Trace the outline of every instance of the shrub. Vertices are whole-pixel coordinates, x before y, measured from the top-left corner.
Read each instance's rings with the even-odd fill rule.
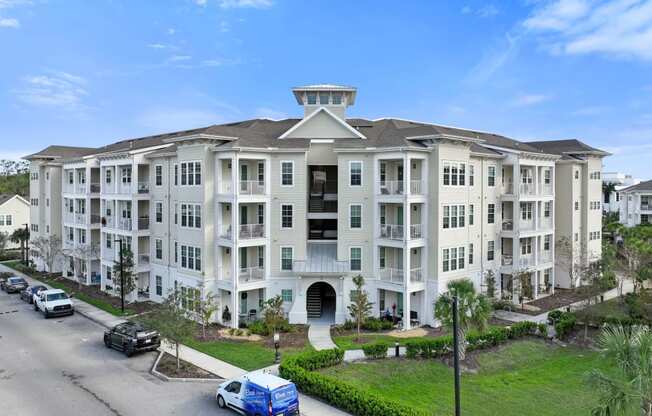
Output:
[[[372,393],[364,391],[356,386],[333,377],[327,376],[314,371],[316,370],[341,363],[345,351],[338,349],[326,350],[302,353],[284,360],[279,367],[281,377],[292,380],[301,391],[307,394],[316,396],[356,416],[425,416],[426,412],[421,412]]]
[[[544,323],[539,323],[538,326],[538,335],[542,337],[547,338],[548,334],[548,326]]]
[[[378,342],[370,344],[366,344],[362,347],[365,357],[373,359],[381,359],[387,357],[387,353],[389,346],[386,342]]]
[[[257,320],[252,322],[248,325],[248,328],[252,334],[255,334],[263,336],[268,336],[270,333],[268,326],[262,321],[261,320]]]
[[[503,310],[510,311],[514,310],[514,305],[511,301],[505,300],[494,300],[492,303],[493,308],[496,310]]]
[[[625,296],[625,300],[626,310],[629,317],[634,320],[642,319],[644,315],[643,312],[643,303],[639,294],[633,293],[627,293]]]
[[[547,319],[549,324],[551,325],[555,325],[555,324],[561,317],[563,313],[562,311],[558,310],[553,310],[548,313],[548,317]]]
[[[576,323],[576,314],[569,312],[562,312],[561,316],[555,325],[554,325],[557,336],[557,338],[562,339],[566,338],[572,331],[575,327]]]
[[[368,317],[363,323],[362,328],[366,330],[378,332],[384,330],[389,330],[393,329],[393,323],[390,321],[384,320],[377,318],[372,317]]]

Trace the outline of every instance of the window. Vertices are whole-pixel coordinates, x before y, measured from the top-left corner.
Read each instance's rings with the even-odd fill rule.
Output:
[[[174,185],[177,186],[178,186],[179,172],[179,168],[178,164],[174,164]]]
[[[4,226],[5,224],[5,217],[1,215],[0,216],[0,226]]]
[[[257,167],[257,171],[258,181],[259,185],[264,185],[265,171],[265,166],[263,162],[258,162]]]
[[[125,167],[121,168],[121,180],[123,184],[130,184],[132,180],[132,171],[131,167]]]
[[[362,218],[361,220],[362,206],[360,205],[356,204],[354,205],[350,205],[350,228],[353,229],[361,229],[362,227]]]
[[[306,94],[307,98],[307,104],[310,105],[316,105],[317,103],[317,93],[313,92],[309,92]]]
[[[320,105],[328,105],[329,103],[329,93],[327,92],[320,92],[319,95],[319,99]]]
[[[281,164],[281,186],[293,186],[294,182],[294,162],[290,161],[282,161]]]
[[[443,210],[443,228],[463,228],[465,225],[465,205],[444,205]]]
[[[350,250],[350,270],[353,271],[360,271],[362,266],[362,249],[359,247],[351,247]]]
[[[443,186],[465,186],[466,163],[443,161]]]
[[[189,228],[201,228],[201,204],[189,204],[181,203],[181,226]]]
[[[487,179],[487,184],[490,188],[495,186],[496,168],[495,166],[488,166]]]
[[[181,245],[181,267],[185,269],[193,270],[197,271],[201,271],[201,248],[197,247]]]
[[[543,246],[544,251],[549,251],[551,248],[552,235],[545,235],[544,238],[544,248]]]
[[[12,215],[9,214],[5,216],[5,225],[7,226],[11,226],[13,224],[13,220]]]
[[[260,204],[258,205],[257,206],[257,214],[258,224],[264,224],[264,205]]]
[[[282,204],[281,207],[281,228],[293,228],[293,205],[289,204]]]
[[[291,271],[293,268],[293,247],[281,247],[281,270],[286,271]]]
[[[452,271],[460,269],[464,269],[465,261],[465,247],[455,247],[453,248],[447,248],[443,249],[443,259],[442,268],[443,272]]]
[[[386,248],[381,246],[380,248],[379,246],[379,266],[382,270],[383,269],[386,267]]]
[[[488,224],[494,224],[495,220],[495,204],[488,204],[487,221]]]
[[[201,162],[182,162],[181,165],[181,186],[194,186],[201,185]]]
[[[551,183],[551,171],[550,169],[546,169],[545,171],[544,169],[544,184],[546,185],[550,185]]]
[[[469,165],[469,186],[474,186],[474,165],[470,164]]]
[[[349,165],[350,182],[350,186],[362,186],[362,161],[351,161]]]
[[[111,234],[106,234],[106,242],[105,244],[107,249],[111,249],[112,247],[112,242],[113,238]]]
[[[155,276],[156,290],[156,295],[158,296],[162,296],[162,277],[158,275]]]
[[[30,179],[33,180],[38,180],[38,172],[32,172],[30,176]]]
[[[282,289],[281,291],[281,295],[283,302],[292,302],[293,298],[293,291],[290,289]]]
[[[532,220],[532,206],[533,204],[529,202],[524,202],[526,203],[521,202],[523,203],[520,203],[521,215],[521,219],[525,221],[529,221]]]
[[[74,173],[71,171],[69,171],[68,174],[68,184],[71,185],[74,183]]]
[[[532,238],[526,238],[522,240],[521,245],[521,255],[528,255],[532,254]]]
[[[174,262],[177,263],[178,263],[178,243],[176,240],[174,243]]]
[[[552,201],[546,201],[544,204],[544,217],[547,218],[551,217]]]
[[[575,201],[574,206],[574,208],[576,211],[579,210],[579,202],[577,201]]]
[[[469,208],[468,220],[469,226],[475,225],[474,224],[474,205],[470,203]]]
[[[574,178],[577,179],[579,179],[579,170],[575,170],[574,174]]]
[[[342,103],[342,93],[340,92],[332,92],[331,97],[331,104],[334,105],[341,105]]]
[[[474,258],[474,246],[471,242],[471,244],[469,244],[469,255],[468,262],[469,264],[473,264]]]
[[[495,244],[493,240],[492,241],[488,241],[487,246],[487,261],[493,261],[495,257]]]
[[[162,186],[162,165],[156,165],[155,168],[155,185],[158,186]]]
[[[32,198],[31,201],[31,205],[34,206],[38,206],[38,198]]]
[[[156,239],[155,242],[155,255],[156,259],[162,259],[163,255],[163,243],[161,239]]]
[[[111,184],[112,178],[112,170],[108,169],[105,172],[105,183],[107,184]]]
[[[157,223],[162,223],[163,221],[163,203],[161,202],[155,202],[155,219]]]
[[[381,289],[379,289],[379,309],[381,312],[385,310],[385,301],[386,295],[385,290]]]

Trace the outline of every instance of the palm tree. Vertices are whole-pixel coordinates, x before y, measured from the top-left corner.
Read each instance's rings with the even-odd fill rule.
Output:
[[[11,242],[16,244],[20,244],[21,254],[23,261],[27,258],[27,253],[25,253],[25,244],[29,239],[30,235],[29,234],[29,229],[20,227],[14,230],[10,237]]]
[[[597,389],[600,395],[599,403],[592,411],[592,416],[613,416],[631,414],[634,409],[638,407],[642,416],[652,416],[652,329],[645,326],[625,326],[618,325],[605,327],[598,339],[598,343],[605,358],[615,363],[620,371],[617,376],[608,375],[597,369],[590,371],[588,375],[588,382]]]

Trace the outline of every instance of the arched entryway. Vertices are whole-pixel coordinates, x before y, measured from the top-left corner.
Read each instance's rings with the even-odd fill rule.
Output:
[[[314,322],[319,321],[332,323],[335,321],[336,301],[336,293],[334,288],[329,284],[325,282],[316,282],[309,287],[307,291],[306,303],[307,319]]]

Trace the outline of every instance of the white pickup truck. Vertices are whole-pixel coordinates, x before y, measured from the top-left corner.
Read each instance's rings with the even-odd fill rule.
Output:
[[[52,316],[69,315],[74,314],[74,306],[71,299],[63,290],[57,289],[50,289],[38,293],[34,300],[34,307],[35,311],[41,311],[46,319]]]

